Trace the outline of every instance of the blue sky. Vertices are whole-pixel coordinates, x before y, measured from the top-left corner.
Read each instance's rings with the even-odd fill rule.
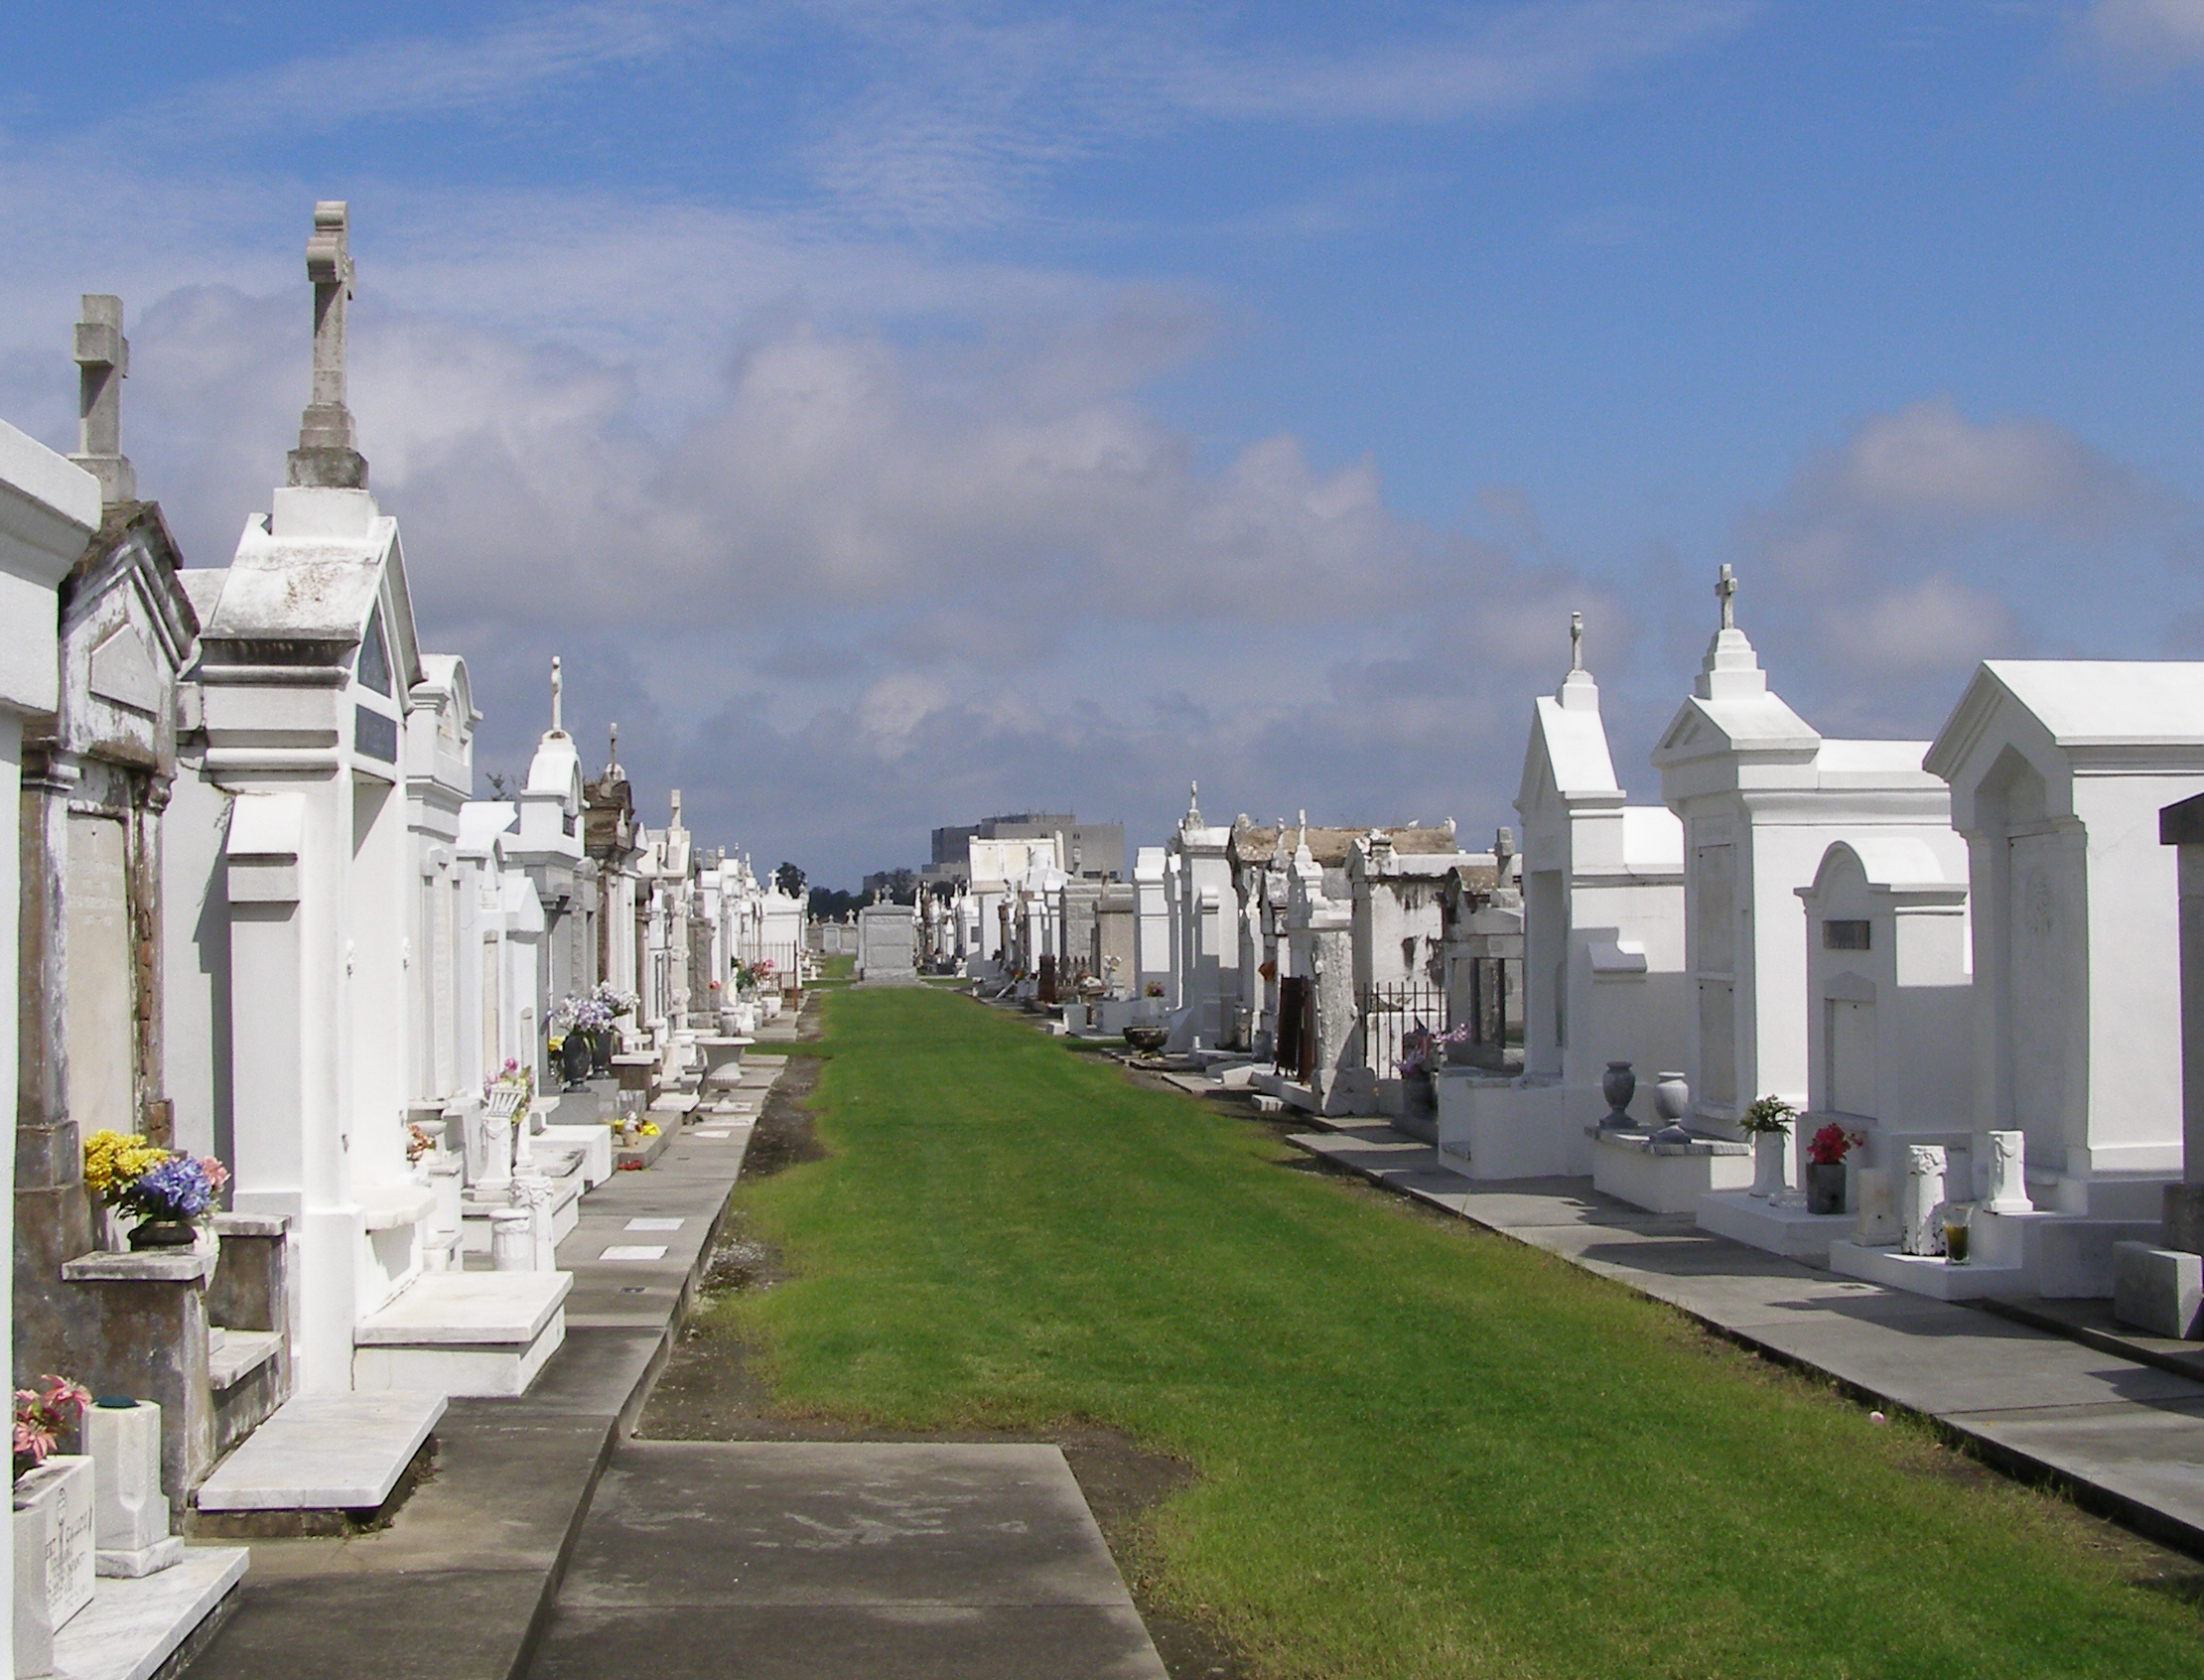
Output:
[[[1712,624],[1714,566],[1738,567],[1740,614],[1779,689],[1826,733],[1930,734],[1979,656],[2204,657],[2204,0],[1628,0],[1439,5],[1087,8],[790,1],[778,5],[119,6],[96,44],[61,9],[14,7],[0,79],[0,413],[64,448],[73,428],[67,331],[78,290],[122,292],[135,348],[125,443],[197,564],[219,564],[279,472],[306,383],[303,240],[315,197],[350,200],[358,264],[353,401],[378,493],[401,520],[427,644],[467,656],[484,712],[482,767],[517,769],[542,722],[541,666],[561,651],[582,732],[613,719],[653,804],[675,782],[707,834],[836,881],[921,855],[926,827],[1007,806],[1067,804],[1157,835],[1197,775],[1208,813],[1507,822],[1531,695],[1559,679],[1571,608],[1585,611],[1625,782],[1656,798],[1644,752],[1687,684]]]

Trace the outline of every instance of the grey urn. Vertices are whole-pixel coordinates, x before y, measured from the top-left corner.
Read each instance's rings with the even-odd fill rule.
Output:
[[[1607,1063],[1601,1081],[1602,1094],[1609,1105],[1609,1112],[1599,1121],[1602,1129],[1625,1129],[1633,1125],[1627,1110],[1635,1094],[1637,1080],[1629,1060],[1612,1060]]]

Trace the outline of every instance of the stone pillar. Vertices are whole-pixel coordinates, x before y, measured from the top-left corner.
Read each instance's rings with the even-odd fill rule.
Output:
[[[2160,813],[2160,842],[2178,847],[2178,921],[2184,1162],[2181,1183],[2166,1187],[2163,1201],[2163,1242],[2172,1250],[2204,1254],[2204,794],[2165,807]]]
[[[23,725],[27,716],[53,713],[59,704],[58,639],[58,587],[101,521],[101,490],[95,478],[0,421],[0,618],[10,629],[0,639],[0,810],[19,811]],[[18,1062],[24,1014],[33,1034],[50,1034],[54,1025],[37,1014],[39,999],[19,994],[17,1009],[0,1009],[0,1113],[18,1114]],[[20,847],[0,845],[0,951],[19,950],[19,906],[22,894]],[[0,1206],[0,1232],[13,1252],[13,1155],[9,1152]],[[14,1581],[13,1524],[0,1524],[0,1581]],[[13,1593],[0,1608],[0,1652],[12,1651]],[[0,1310],[13,1314],[12,1268],[0,1274]]]
[[[1946,1153],[1941,1146],[1910,1145],[1905,1148],[1902,1175],[1897,1188],[1900,1253],[1931,1256],[1944,1253],[1943,1233],[1937,1211],[1945,1199]]]

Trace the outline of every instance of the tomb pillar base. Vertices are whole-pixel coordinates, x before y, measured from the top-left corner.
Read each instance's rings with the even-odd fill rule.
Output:
[[[215,1261],[212,1252],[196,1248],[181,1251],[83,1254],[59,1268],[84,1332],[67,1351],[68,1370],[96,1396],[123,1396],[151,1402],[162,1408],[162,1484],[182,1500],[211,1469],[215,1458],[215,1428],[209,1377],[207,1288]]]

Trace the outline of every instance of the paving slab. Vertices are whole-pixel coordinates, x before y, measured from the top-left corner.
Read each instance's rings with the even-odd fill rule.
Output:
[[[132,1579],[100,1577],[91,1602],[57,1632],[54,1647],[54,1680],[149,1680],[203,1625],[247,1573],[249,1553],[243,1546],[187,1546],[180,1562],[154,1574]]]
[[[1060,1450],[1050,1445],[629,1442],[622,1444],[599,1488],[533,1671],[540,1680],[714,1677],[995,1676],[1159,1680],[1166,1674]]]

